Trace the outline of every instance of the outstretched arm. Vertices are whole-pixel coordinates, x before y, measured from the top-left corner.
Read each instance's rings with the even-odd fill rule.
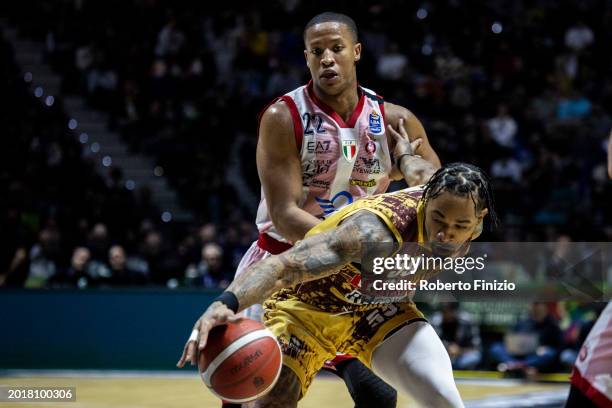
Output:
[[[317,279],[330,275],[346,264],[360,259],[363,244],[370,242],[394,242],[394,236],[385,224],[374,214],[367,211],[361,211],[346,219],[340,226],[329,231],[306,238],[282,254],[269,257],[255,264],[234,280],[227,290],[236,296],[239,305],[238,312],[254,304],[261,303],[273,293],[283,288],[287,288],[299,283]],[[182,356],[176,366],[182,367],[186,361],[196,362],[195,342],[199,343],[199,350],[203,349],[206,343],[208,332],[215,326],[240,319],[223,303],[217,301],[212,303],[196,323],[194,327],[195,338],[191,338],[185,345]]]
[[[393,236],[384,223],[374,214],[367,211],[362,211],[346,219],[339,227],[307,238],[299,242],[289,250],[279,255],[267,258],[253,265],[249,270],[237,277],[227,289],[235,294],[238,299],[241,310],[253,304],[261,303],[273,293],[283,288],[289,287],[302,282],[318,279],[333,273],[340,267],[353,261],[360,261],[363,242],[393,242]]]

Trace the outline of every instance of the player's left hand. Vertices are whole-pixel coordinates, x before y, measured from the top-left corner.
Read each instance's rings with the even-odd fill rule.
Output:
[[[394,129],[391,125],[387,126],[389,134],[392,136],[395,142],[395,146],[392,154],[395,164],[389,176],[393,180],[403,180],[404,176],[399,169],[397,159],[405,154],[413,154],[419,147],[422,143],[422,139],[418,138],[411,142],[410,141],[404,126],[404,118],[399,119],[398,131]]]
[[[411,142],[404,126],[404,119],[400,117],[398,126],[398,130],[394,129],[390,124],[387,126],[389,132],[393,138],[395,142],[395,147],[392,153],[395,161],[397,162],[398,158],[404,155],[408,154],[413,155],[417,151],[419,147],[422,143],[422,139],[418,138]]]
[[[242,317],[237,315],[223,303],[219,302],[214,302],[209,307],[196,322],[193,328],[192,334],[189,338],[184,347],[182,355],[177,364],[178,369],[183,367],[188,360],[194,366],[197,362],[197,353],[205,347],[210,330],[214,327],[225,324],[239,321]]]

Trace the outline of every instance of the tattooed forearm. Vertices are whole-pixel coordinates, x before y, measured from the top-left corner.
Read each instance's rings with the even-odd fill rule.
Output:
[[[393,242],[393,236],[384,223],[375,215],[366,211],[361,211],[350,217],[337,228],[306,238],[298,243],[292,248],[282,254],[269,257],[255,264],[234,280],[228,289],[237,296],[241,310],[253,304],[260,303],[273,293],[283,288],[289,287],[298,283],[321,278],[335,272],[342,266],[350,262],[359,260],[363,242]]]
[[[409,186],[421,185],[427,183],[436,170],[435,166],[429,162],[418,156],[405,155],[401,157],[399,164],[399,168]]]

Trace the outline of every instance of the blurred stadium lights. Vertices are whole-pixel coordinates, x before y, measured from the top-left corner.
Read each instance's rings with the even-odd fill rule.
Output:
[[[91,144],[90,149],[93,153],[98,153],[100,149],[100,147],[99,143],[95,142]]]
[[[34,93],[35,97],[40,98],[44,93],[44,91],[42,87],[39,86],[35,88]]]
[[[427,43],[422,46],[421,51],[423,55],[431,55],[433,51],[433,49],[431,45]]]
[[[419,20],[423,20],[423,19],[427,18],[428,14],[428,11],[424,8],[419,8],[417,11],[416,15]]]
[[[80,143],[84,144],[87,143],[89,138],[87,133],[84,132],[79,135],[79,139]]]
[[[158,177],[159,177],[163,176],[164,172],[164,169],[160,166],[156,166],[154,169],[154,175]]]
[[[68,128],[71,130],[75,130],[77,127],[78,123],[75,118],[71,118],[68,123]]]
[[[112,158],[109,156],[107,155],[103,157],[102,162],[102,163],[104,167],[110,167],[112,164]]]
[[[125,183],[125,185],[126,189],[131,191],[135,189],[135,182],[132,180],[127,180]]]
[[[24,80],[26,83],[30,83],[32,81],[33,77],[32,73],[30,72],[26,72],[24,75]]]
[[[46,97],[45,102],[46,106],[51,107],[54,103],[54,97],[51,95],[50,95]]]
[[[161,218],[163,222],[167,223],[171,221],[172,219],[172,215],[169,211],[165,211],[161,214]]]
[[[503,30],[503,28],[502,24],[498,22],[494,22],[491,27],[492,32],[496,34],[500,34]]]

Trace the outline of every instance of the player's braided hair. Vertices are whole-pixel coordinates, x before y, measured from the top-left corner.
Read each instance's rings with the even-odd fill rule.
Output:
[[[427,200],[435,198],[446,191],[459,196],[465,197],[469,196],[473,201],[477,212],[487,208],[491,221],[491,228],[496,227],[499,223],[497,215],[494,208],[494,204],[489,177],[485,174],[483,170],[476,166],[459,162],[448,164],[439,169],[431,178],[425,187],[423,195],[424,199]]]

